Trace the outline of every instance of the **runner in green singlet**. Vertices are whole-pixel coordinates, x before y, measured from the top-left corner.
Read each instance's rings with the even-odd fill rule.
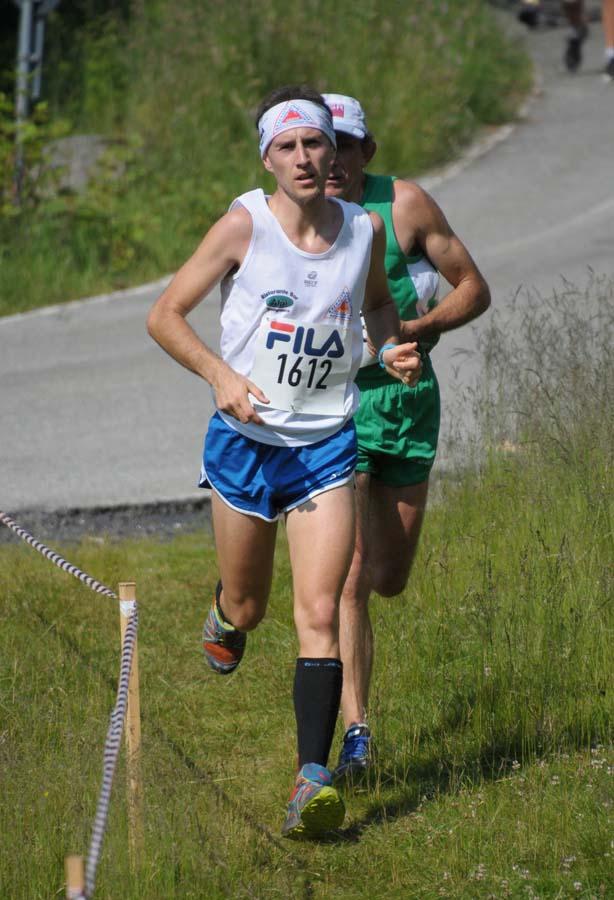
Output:
[[[376,143],[367,128],[364,113],[357,99],[337,94],[324,94],[332,113],[338,149],[326,186],[326,195],[360,203],[381,216],[386,228],[386,269],[390,291],[400,314],[403,340],[417,340],[423,356],[423,370],[419,383],[412,388],[397,384],[374,363],[373,349],[365,332],[365,351],[357,379],[361,392],[360,407],[355,416],[358,439],[358,461],[356,476],[358,519],[354,556],[340,603],[340,636],[344,678],[341,707],[346,728],[336,778],[361,774],[369,765],[371,736],[367,722],[367,706],[373,655],[373,639],[368,604],[372,590],[384,596],[395,596],[404,590],[416,550],[425,511],[430,470],[435,459],[439,427],[439,389],[429,354],[441,334],[471,321],[487,309],[490,302],[489,288],[468,252],[433,199],[415,183],[391,177],[367,174],[364,170],[376,152]],[[438,303],[439,272],[453,289]]]

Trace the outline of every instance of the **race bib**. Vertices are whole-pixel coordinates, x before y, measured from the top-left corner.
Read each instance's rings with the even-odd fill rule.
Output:
[[[303,324],[294,321],[277,319],[273,315],[263,317],[256,339],[255,357],[250,379],[261,388],[270,401],[270,407],[285,411],[317,415],[344,416],[346,391],[352,363],[352,342],[349,330],[336,324]]]

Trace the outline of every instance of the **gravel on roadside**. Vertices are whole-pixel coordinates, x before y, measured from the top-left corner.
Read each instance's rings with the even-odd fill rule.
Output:
[[[15,513],[7,509],[2,511],[40,542],[78,542],[83,538],[122,539],[129,538],[150,537],[169,540],[179,534],[205,529],[211,531],[210,499],[208,495],[200,499],[187,501],[154,503],[135,506],[125,505],[121,506],[75,509],[63,509],[51,511],[36,509],[22,510]],[[8,526],[0,524],[0,545],[22,540]]]

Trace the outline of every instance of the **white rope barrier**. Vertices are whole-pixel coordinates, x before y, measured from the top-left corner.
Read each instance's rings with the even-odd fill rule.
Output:
[[[4,512],[0,511],[0,521],[8,527],[27,543],[57,566],[78,578],[94,591],[116,599],[117,595],[104,585],[82,571],[77,567],[66,561],[58,554],[37,540]]]
[[[67,896],[72,900],[89,900],[94,894],[96,874],[107,824],[112,787],[129,701],[129,692],[131,688],[131,671],[133,676],[138,672],[135,650],[137,641],[138,615],[136,599],[123,599],[119,601],[122,620],[122,652],[116,702],[111,714],[103,753],[103,776],[92,833],[85,871],[85,887],[81,882],[82,862],[81,857],[68,857],[66,861],[67,869]],[[104,585],[64,559],[58,554],[36,539],[6,514],[0,510],[0,521],[27,543],[57,566],[80,580],[95,592],[117,600],[117,595]],[[136,704],[138,717],[138,673],[136,683]],[[132,720],[131,729],[137,727],[140,736],[140,725]],[[120,598],[123,588],[132,583],[124,583],[120,588]],[[134,790],[140,794],[140,785],[136,784]]]
[[[85,872],[86,882],[86,897],[91,898],[94,892],[96,872],[100,856],[108,815],[113,780],[120,747],[128,700],[129,679],[138,626],[138,612],[135,604],[126,627],[116,702],[110,717],[110,723],[105,742],[103,768],[103,778],[92,833]]]

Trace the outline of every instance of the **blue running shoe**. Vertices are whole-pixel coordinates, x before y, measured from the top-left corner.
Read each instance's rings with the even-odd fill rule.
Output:
[[[205,658],[210,667],[218,674],[224,675],[232,673],[239,664],[243,656],[247,636],[245,632],[241,632],[229,623],[224,621],[219,610],[219,599],[223,585],[218,582],[212,606],[206,618],[203,630],[203,649]]]
[[[297,776],[295,786],[289,801],[286,818],[282,828],[282,835],[291,838],[318,837],[342,826],[345,813],[344,803],[337,791],[332,785],[332,776],[328,769],[315,763],[310,763],[303,766]]]
[[[356,780],[365,774],[371,762],[371,734],[367,725],[363,723],[353,723],[345,733],[337,767],[334,772],[335,783],[342,780]]]

